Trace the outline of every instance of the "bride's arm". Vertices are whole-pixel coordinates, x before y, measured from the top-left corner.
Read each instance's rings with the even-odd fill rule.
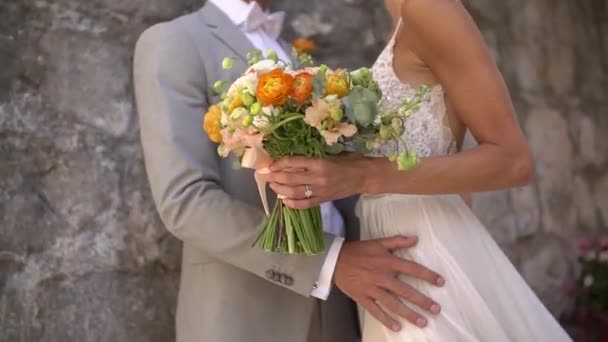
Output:
[[[384,158],[366,158],[350,156],[335,159],[308,161],[296,158],[279,161],[272,170],[277,171],[288,165],[292,167],[306,167],[307,171],[298,174],[279,172],[273,174],[272,178],[274,190],[292,199],[285,203],[295,207],[307,207],[316,203],[357,193],[454,194],[488,191],[524,185],[529,182],[533,174],[533,163],[527,142],[517,122],[513,107],[503,79],[478,29],[462,5],[453,0],[406,0],[401,10],[406,24],[408,42],[423,61],[428,64],[443,86],[459,118],[478,141],[478,147],[454,155],[428,158],[423,159],[417,169],[408,172],[398,171],[395,164]],[[316,197],[307,201],[301,198],[302,184],[310,184]]]
[[[381,171],[382,177],[372,177],[365,191],[372,193],[392,192],[425,194],[478,192],[523,185],[529,182],[533,172],[533,165],[528,145],[516,119],[513,107],[503,79],[479,31],[471,18],[461,4],[453,0],[406,0],[402,8],[402,14],[407,25],[408,40],[415,52],[430,68],[443,86],[459,118],[470,131],[479,143],[477,147],[452,156],[428,158],[423,160],[418,168],[411,172],[399,172],[391,161],[382,161],[369,166]]]

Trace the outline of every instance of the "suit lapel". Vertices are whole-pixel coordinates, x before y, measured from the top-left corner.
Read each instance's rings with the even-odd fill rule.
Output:
[[[246,64],[247,60],[246,55],[256,48],[253,45],[245,35],[223,12],[210,2],[207,2],[203,8],[199,12],[202,17],[203,21],[209,28],[213,36],[234,51],[238,57],[242,59]]]

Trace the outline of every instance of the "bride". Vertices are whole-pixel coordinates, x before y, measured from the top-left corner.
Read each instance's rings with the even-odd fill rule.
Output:
[[[458,194],[504,189],[527,184],[533,176],[533,164],[525,137],[518,125],[512,104],[503,80],[480,33],[463,6],[455,0],[384,0],[395,22],[394,35],[373,66],[374,76],[384,94],[383,104],[394,110],[422,84],[431,85],[431,100],[407,121],[404,140],[422,158],[419,167],[409,172],[398,171],[394,163],[386,159],[351,154],[324,160],[314,160],[291,157],[278,161],[272,168],[271,187],[286,198],[285,203],[293,208],[304,208],[355,194],[363,194],[358,205],[362,240],[400,235],[419,236],[417,248],[396,252],[400,257],[415,260],[445,276],[445,287],[434,287],[412,278],[400,279],[441,304],[441,313],[416,325],[399,317],[389,316],[384,309],[394,312],[417,311],[406,306],[382,308],[375,301],[349,294],[360,303],[366,303],[363,318],[363,342],[474,342],[558,342],[571,340],[531,290]],[[459,152],[467,128],[480,144],[472,150]],[[287,171],[288,167],[302,170],[296,173]],[[306,198],[307,189],[312,190],[314,196]],[[340,280],[336,276],[336,286],[342,287]],[[390,330],[397,323],[402,329]]]

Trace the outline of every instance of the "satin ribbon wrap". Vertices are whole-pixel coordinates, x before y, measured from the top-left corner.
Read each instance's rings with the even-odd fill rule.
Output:
[[[270,214],[266,190],[268,181],[268,175],[270,172],[269,168],[273,162],[272,158],[269,155],[264,149],[259,147],[257,148],[247,148],[242,157],[241,166],[245,168],[254,169],[255,171],[254,176],[258,189],[259,194],[263,205],[264,210],[267,216]]]

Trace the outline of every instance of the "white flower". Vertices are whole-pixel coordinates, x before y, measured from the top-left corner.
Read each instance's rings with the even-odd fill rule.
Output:
[[[281,113],[281,109],[279,108],[275,108],[274,106],[270,105],[271,106],[266,106],[262,108],[262,112],[264,115],[271,116],[276,116],[280,114]]]
[[[586,275],[583,281],[583,283],[585,287],[589,287],[593,284],[594,280],[594,277],[591,275]]]
[[[220,117],[220,122],[222,127],[226,127],[227,126],[229,122],[229,118],[228,114],[224,111],[222,111],[222,113]]]
[[[243,89],[253,95],[255,96],[258,79],[256,73],[247,73],[236,80],[230,87],[228,91],[228,94],[234,95],[239,89]]]
[[[275,69],[280,68],[279,64],[276,62],[270,59],[264,59],[251,66],[247,71],[247,73],[254,71],[258,73],[263,72],[267,72]]]
[[[265,128],[269,127],[270,123],[266,115],[258,115],[254,117],[253,122],[254,125],[259,128]]]
[[[245,84],[245,91],[254,96],[256,95],[257,81],[257,79],[255,79]]]
[[[598,261],[599,260],[601,262],[608,262],[608,250],[607,250],[599,253]]]
[[[333,95],[328,95],[324,97],[324,100],[329,103],[332,104],[339,100],[338,96],[331,94]]]
[[[373,124],[374,126],[378,126],[382,125],[382,117],[384,116],[380,115],[376,115],[374,119]]]
[[[246,108],[240,107],[238,108],[237,108],[231,113],[230,118],[230,119],[234,120],[238,120],[239,119],[249,115],[249,111]]]
[[[373,139],[375,140],[367,141],[366,144],[366,148],[373,151],[378,150],[385,145],[382,141],[378,139]]]
[[[320,68],[318,67],[306,67],[305,69],[304,67],[304,72],[306,72],[314,76],[315,75],[317,74]]]
[[[593,261],[597,260],[597,255],[595,251],[591,250],[592,251],[588,251],[584,256],[584,260],[587,261]]]
[[[219,144],[217,151],[218,149],[218,154],[223,157],[227,157],[230,152],[230,151],[225,145],[221,144],[220,146]]]

